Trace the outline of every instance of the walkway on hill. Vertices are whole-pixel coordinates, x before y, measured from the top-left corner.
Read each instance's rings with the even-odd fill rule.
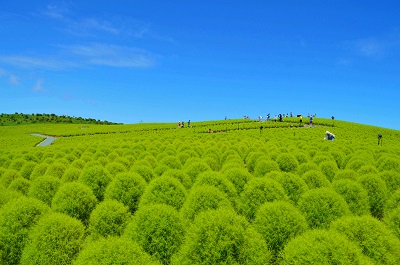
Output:
[[[33,136],[37,136],[45,138],[47,139],[45,139],[36,146],[48,146],[52,144],[57,138],[52,136],[42,135],[43,134],[38,134],[34,133],[36,134],[30,134]]]

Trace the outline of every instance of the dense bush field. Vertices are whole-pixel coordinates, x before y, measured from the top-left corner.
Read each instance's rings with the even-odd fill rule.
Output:
[[[240,120],[193,123],[190,128],[177,128],[176,124],[148,124],[126,125],[36,124],[0,127],[0,264],[400,264],[400,132],[392,130],[335,120],[334,128],[329,119],[314,119],[315,127],[301,126],[295,117],[284,122]],[[50,147],[34,147],[41,139],[29,134],[40,133],[59,137]],[[335,141],[324,141],[326,129],[337,135]],[[383,134],[382,145],[378,145],[377,134]]]

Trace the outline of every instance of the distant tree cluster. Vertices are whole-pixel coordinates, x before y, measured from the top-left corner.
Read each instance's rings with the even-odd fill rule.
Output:
[[[5,113],[0,114],[0,126],[13,125],[29,124],[40,123],[45,123],[68,124],[99,124],[106,125],[119,124],[117,123],[109,122],[105,120],[105,121],[98,120],[91,118],[73,117],[66,115],[59,116],[55,114],[25,114],[17,112],[13,114],[3,114]]]

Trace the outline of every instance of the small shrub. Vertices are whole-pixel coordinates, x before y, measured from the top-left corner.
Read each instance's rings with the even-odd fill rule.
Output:
[[[45,163],[41,163],[37,165],[33,168],[33,169],[30,175],[30,180],[33,180],[37,178],[38,177],[44,176],[49,166],[49,164]]]
[[[320,170],[326,177],[330,182],[332,182],[334,177],[338,171],[338,168],[336,163],[332,161],[324,161],[326,162],[322,162],[319,166]]]
[[[30,181],[24,178],[15,178],[10,184],[8,188],[10,190],[14,190],[19,192],[24,195],[27,195],[30,187]]]
[[[276,160],[281,170],[285,172],[292,172],[297,170],[298,164],[297,159],[292,155],[287,153],[283,153],[279,155],[278,156]]]
[[[283,188],[279,183],[271,179],[267,178],[254,178],[245,185],[244,190],[240,195],[239,207],[243,215],[247,217],[249,220],[253,220],[256,212],[261,205],[267,202],[271,202],[277,200],[288,200]]]
[[[15,180],[15,179],[22,178],[21,174],[16,170],[14,169],[9,169],[5,170],[0,179],[0,185],[2,185],[7,188],[11,183],[11,182]]]
[[[385,224],[370,216],[362,216],[360,217],[348,217],[342,218],[332,223],[332,228],[346,236],[350,240],[357,244],[362,249],[363,253],[372,259],[378,264],[400,264],[400,241],[385,225]]]
[[[55,195],[52,201],[52,209],[58,212],[63,213],[80,220],[85,224],[87,224],[92,210],[96,207],[97,199],[94,194],[92,190],[87,186],[81,183],[77,182],[70,182],[72,183],[67,183],[61,186]]]
[[[248,223],[244,217],[238,215],[232,211],[220,209],[221,210],[210,210],[199,215],[187,233],[185,240],[179,253],[174,256],[172,264],[244,264],[269,264],[271,258],[271,254],[262,238]]]
[[[272,171],[280,171],[280,169],[278,163],[272,160],[262,159],[258,161],[257,162],[254,171],[254,176],[259,177],[263,177],[267,174]]]
[[[379,219],[382,219],[384,214],[384,209],[387,199],[388,193],[387,195],[387,190],[385,182],[377,175],[368,174],[360,177],[359,182],[367,192],[369,201],[371,215]]]
[[[350,213],[348,206],[345,200],[340,195],[330,188],[321,188],[317,189],[313,189],[308,191],[303,194],[298,203],[298,207],[305,216],[307,221],[310,228],[325,228],[329,227],[330,223],[335,220],[343,216],[349,215]]]
[[[361,250],[357,245],[350,241],[343,235],[335,231],[331,231],[316,229],[307,232],[291,240],[285,247],[281,255],[281,260],[279,264],[285,265],[294,264],[357,264],[361,265],[374,264],[368,258],[364,256]]]
[[[126,166],[124,164],[117,162],[114,161],[107,164],[106,167],[107,171],[112,175],[110,176],[115,176],[116,174],[126,172],[127,170]]]
[[[301,234],[307,230],[307,221],[298,209],[288,202],[280,201],[277,201],[263,204],[258,210],[256,214],[253,226],[263,237],[266,242],[269,249],[273,252],[275,257],[283,248],[287,243],[290,240]]]
[[[268,159],[264,153],[262,152],[252,152],[248,154],[246,158],[246,164],[247,168],[250,173],[253,173],[255,169],[257,161],[258,161],[262,158]]]
[[[315,170],[311,170],[309,171],[308,171],[302,175],[302,178],[306,183],[309,189],[321,188],[324,187],[330,187],[330,183],[328,179],[326,178],[324,174],[319,171]]]
[[[227,170],[223,173],[227,178],[235,187],[237,191],[238,195],[239,194],[243,191],[245,185],[249,180],[253,178],[253,176],[244,168],[232,168]]]
[[[199,162],[194,162],[189,164],[187,163],[185,164],[184,171],[190,176],[192,181],[194,182],[199,174],[206,171],[211,170],[212,170],[211,168],[206,162],[202,161],[197,161]]]
[[[27,161],[29,162],[26,162],[20,170],[21,171],[19,171],[22,177],[29,180],[31,178],[31,174],[36,166],[37,164],[38,163],[31,161]]]
[[[45,265],[62,264],[72,264],[72,262],[76,257],[83,242],[85,230],[83,224],[76,219],[64,214],[58,213],[52,213],[41,218],[33,228],[29,235],[29,241],[23,251],[20,264],[22,265],[29,264]]]
[[[378,175],[382,178],[381,179],[385,181],[388,192],[392,193],[399,189],[400,189],[400,172],[399,172],[393,170],[389,170],[391,171],[385,170],[387,171],[383,171]]]
[[[50,176],[40,176],[42,177],[38,177],[31,182],[31,186],[28,192],[28,196],[39,199],[45,203],[50,206],[53,198],[60,186],[60,180],[57,178]]]
[[[99,265],[122,264],[126,265],[159,264],[151,259],[150,255],[143,251],[143,249],[135,242],[127,238],[123,237],[110,237],[106,239],[101,239],[90,243],[82,250],[79,253],[76,260],[74,261],[74,265]]]
[[[145,190],[147,184],[143,177],[137,173],[133,172],[122,173],[118,174],[108,186],[106,190],[104,195],[105,199],[113,199],[121,202],[125,205],[129,207],[130,212],[133,213],[137,210],[140,200]]]
[[[309,163],[304,163],[299,165],[297,169],[297,174],[301,176],[305,173],[311,170],[318,170],[318,166],[314,163],[308,162]]]
[[[296,205],[301,196],[307,191],[308,191],[308,187],[305,181],[300,177],[299,176],[292,173],[281,173],[275,178],[277,182],[279,182],[283,188],[285,192],[291,201]]]
[[[399,240],[400,238],[400,207],[399,205],[396,209],[389,212],[385,214],[385,219],[384,221],[397,237]]]
[[[146,181],[146,182],[150,182],[151,180],[155,178],[155,175],[151,167],[147,167],[149,166],[135,164],[135,165],[132,166],[129,172],[134,172],[138,174],[143,177]]]
[[[105,200],[97,205],[95,209],[91,213],[89,221],[89,230],[93,237],[102,236],[100,237],[118,236],[122,235],[124,230],[128,223],[131,219],[131,215],[129,211],[129,208],[120,202],[113,200]]]
[[[134,221],[129,224],[125,230],[125,236],[137,242],[148,253],[156,258],[164,264],[169,264],[171,258],[179,249],[184,239],[184,228],[183,221],[177,210],[171,206],[163,204],[154,204],[139,209],[136,213]]]
[[[368,198],[368,194],[366,190],[362,186],[362,185],[355,181],[348,179],[343,179],[332,182],[333,189],[344,198],[348,205],[350,210],[353,214],[361,216],[362,215],[370,214],[370,208]]]
[[[392,194],[391,194],[386,203],[385,208],[385,212],[389,212],[397,208],[400,204],[400,189],[399,189]]]
[[[226,208],[233,209],[231,203],[227,197],[225,193],[214,187],[204,185],[191,189],[181,209],[181,213],[186,223],[193,221],[196,216],[201,212],[211,209]]]
[[[104,167],[100,166],[95,166],[93,167],[85,168],[82,172],[79,178],[79,182],[80,182],[88,186],[92,189],[94,194],[99,201],[103,201],[104,193],[108,184],[112,181],[112,177],[110,174]]]
[[[400,159],[398,159],[391,157],[384,157],[386,158],[382,158],[379,162],[378,170],[381,171],[390,170],[394,170],[398,172],[400,172]]]
[[[191,179],[188,174],[187,175],[184,171],[176,169],[169,169],[165,171],[162,176],[165,177],[171,177],[179,180],[184,187],[188,190],[192,187],[193,183]]]
[[[0,254],[0,264],[18,264],[24,247],[27,241],[30,230],[31,232],[31,227],[37,223],[41,216],[49,211],[49,207],[45,204],[37,199],[24,197],[20,197],[9,202],[0,210]]]
[[[61,179],[61,182],[64,183],[73,182],[78,181],[79,177],[81,174],[81,170],[77,168],[73,167],[69,167],[64,173]]]
[[[139,208],[143,207],[149,204],[154,204],[163,203],[171,206],[178,210],[181,208],[186,198],[187,194],[186,190],[182,184],[176,179],[167,177],[159,177],[150,182],[144,192],[142,196],[140,201]]]
[[[52,176],[57,178],[60,179],[63,175],[67,167],[62,163],[58,162],[54,162],[56,163],[51,164],[48,168],[45,174],[49,176]]]
[[[359,175],[356,171],[349,169],[345,169],[343,170],[339,170],[334,177],[333,180],[348,179],[356,181],[359,177]]]
[[[175,156],[172,156],[170,155],[163,158],[159,161],[159,164],[165,165],[169,168],[172,169],[180,169],[182,168],[182,164],[180,160]]]

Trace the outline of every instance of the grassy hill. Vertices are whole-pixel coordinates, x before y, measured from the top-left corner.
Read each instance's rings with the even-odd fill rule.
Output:
[[[16,124],[20,126],[0,126],[0,259],[2,264],[77,264],[119,262],[150,264],[343,264],[400,264],[400,131],[340,121],[318,118],[309,127],[307,118],[302,125],[297,118],[287,118],[282,122],[246,120],[232,120],[192,122],[190,127],[178,128],[176,123],[106,124],[81,124],[79,118],[71,123],[57,122],[54,117],[44,122],[22,122],[23,114],[15,114],[15,118],[2,120],[3,125]],[[35,147],[42,139],[30,134],[39,133],[58,137],[52,145],[47,147]],[[336,135],[335,141],[325,141],[324,137],[327,129]],[[378,133],[383,136],[378,143]]]

